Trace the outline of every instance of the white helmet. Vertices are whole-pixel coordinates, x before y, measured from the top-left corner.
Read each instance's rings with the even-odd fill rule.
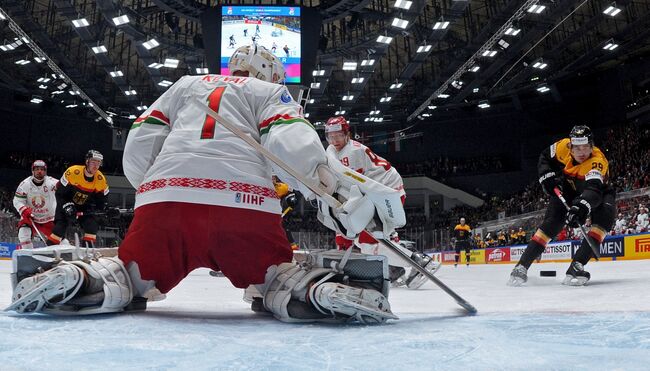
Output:
[[[245,71],[249,72],[249,76],[272,83],[281,83],[286,79],[286,74],[282,62],[271,52],[263,46],[253,45],[246,45],[238,48],[230,58],[228,65],[230,72],[241,71]]]

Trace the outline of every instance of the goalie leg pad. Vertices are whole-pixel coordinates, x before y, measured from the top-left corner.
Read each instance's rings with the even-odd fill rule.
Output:
[[[71,299],[80,289],[84,281],[84,274],[81,268],[69,263],[63,262],[61,264],[45,272],[28,277],[20,281],[14,289],[10,306],[5,309],[6,311],[13,310],[19,313],[39,312],[43,310],[52,303],[64,303]]]
[[[358,321],[369,324],[379,323],[398,318],[392,314],[387,300],[389,285],[387,264],[384,256],[373,256],[333,250],[312,252],[300,265],[288,263],[270,267],[264,284],[257,287],[262,294],[264,307],[278,319],[285,322],[341,322]]]

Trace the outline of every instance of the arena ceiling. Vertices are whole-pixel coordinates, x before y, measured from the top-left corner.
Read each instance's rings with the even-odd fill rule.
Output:
[[[591,73],[648,54],[650,35],[650,3],[646,0],[631,1],[575,0],[415,0],[409,1],[363,0],[293,1],[289,4],[318,8],[323,20],[316,70],[322,71],[307,88],[304,103],[310,120],[317,123],[342,110],[353,123],[383,125],[430,119],[440,107],[484,106],[525,93],[554,94],[557,82],[579,73]],[[3,90],[28,101],[41,99],[43,105],[57,105],[84,112],[100,121],[128,119],[150,104],[183,74],[196,74],[206,65],[200,17],[204,9],[219,4],[215,1],[171,0],[2,0],[0,18],[0,84]],[[224,4],[286,4],[282,1],[231,1]],[[52,63],[40,59],[38,49],[61,69],[53,71]],[[127,15],[129,23],[116,25],[113,18]],[[89,26],[75,28],[72,21],[86,19]],[[177,67],[163,66],[166,60],[178,60]],[[346,62],[357,65],[354,70],[342,68]],[[148,49],[150,39],[160,44]],[[34,43],[25,43],[23,35]]]

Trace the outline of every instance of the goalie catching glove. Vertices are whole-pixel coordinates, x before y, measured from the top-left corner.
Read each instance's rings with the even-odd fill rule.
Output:
[[[328,194],[338,196],[341,205],[333,205],[323,198],[316,195],[319,221],[329,228],[349,238],[354,238],[365,229],[370,229],[377,238],[389,237],[398,228],[403,226],[406,222],[400,192],[375,181],[361,174],[347,168],[334,158],[328,156],[328,165],[321,165],[317,168],[321,188]],[[376,226],[373,220],[376,214],[382,226]]]

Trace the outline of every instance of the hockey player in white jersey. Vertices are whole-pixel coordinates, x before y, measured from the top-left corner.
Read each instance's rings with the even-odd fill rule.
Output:
[[[15,193],[13,200],[13,205],[21,216],[18,226],[19,228],[18,237],[21,249],[29,249],[33,248],[32,239],[40,233],[41,240],[48,237],[52,231],[56,205],[55,191],[58,179],[52,177],[47,175],[47,166],[45,162],[41,160],[35,160],[31,167],[32,175],[23,180],[19,185]]]
[[[328,155],[338,160],[345,166],[399,192],[403,204],[405,197],[405,193],[402,178],[396,169],[385,159],[377,155],[369,148],[363,144],[350,138],[350,125],[342,115],[329,118],[325,126],[325,134],[329,145],[326,150]],[[362,253],[386,255],[389,260],[391,276],[391,282],[396,286],[405,285],[409,288],[416,289],[422,286],[428,280],[425,276],[413,269],[406,276],[406,269],[411,268],[392,252],[378,244],[375,238],[364,231],[356,238],[356,244],[360,249]],[[412,252],[404,247],[404,251],[411,254],[412,259],[433,273],[440,268],[440,264],[432,261],[430,257],[417,251]],[[355,241],[347,238],[341,234],[337,234],[335,239],[338,249],[346,249],[353,245]],[[399,240],[396,232],[391,238],[398,244]]]
[[[271,52],[258,45],[237,48],[228,65],[232,75],[183,76],[135,121],[127,139],[123,160],[124,173],[137,191],[134,219],[116,257],[82,261],[63,262],[44,273],[17,280],[10,310],[77,314],[120,311],[135,297],[149,297],[158,292],[167,293],[195,268],[204,267],[220,271],[238,288],[256,286],[264,309],[285,322],[308,322],[312,321],[380,323],[393,318],[388,299],[388,267],[384,257],[336,252],[317,253],[300,265],[292,263],[292,251],[281,225],[280,204],[271,179],[271,171],[265,158],[252,147],[203,112],[197,104],[206,104],[314,184],[334,185],[330,193],[347,194],[348,200],[340,207],[324,206],[323,222],[353,237],[369,224],[375,212],[382,216],[382,231],[389,232],[406,223],[398,193],[368,179],[363,185],[345,184],[345,178],[329,165],[326,153],[317,134],[285,87],[278,84],[286,77],[282,64]],[[301,191],[306,198],[316,198],[324,204],[311,190],[280,169],[274,171],[293,188]],[[91,304],[94,295],[102,299]]]

